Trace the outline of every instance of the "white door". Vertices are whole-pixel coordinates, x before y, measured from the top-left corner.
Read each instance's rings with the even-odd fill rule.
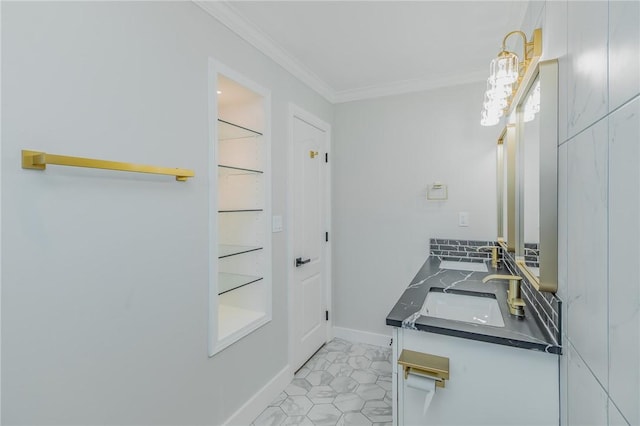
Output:
[[[292,351],[294,371],[298,369],[327,341],[327,322],[325,318],[326,301],[326,275],[325,234],[326,230],[326,170],[325,155],[327,147],[327,136],[326,132],[294,116],[292,137],[294,157],[293,196],[293,252],[294,258],[290,260],[294,266],[292,293],[293,329]]]

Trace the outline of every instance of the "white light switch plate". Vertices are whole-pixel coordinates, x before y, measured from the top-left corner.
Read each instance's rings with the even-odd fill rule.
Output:
[[[467,212],[459,212],[459,226],[462,227],[468,227],[469,225],[469,213]]]
[[[283,217],[280,215],[274,215],[272,218],[272,232],[282,232],[283,230]]]

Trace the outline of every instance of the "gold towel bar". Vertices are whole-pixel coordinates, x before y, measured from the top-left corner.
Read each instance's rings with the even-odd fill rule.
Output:
[[[407,379],[408,375],[411,370],[418,374],[425,375],[436,379],[436,387],[445,388],[445,380],[449,380],[449,358],[403,349],[397,363],[403,366],[404,374],[404,378]]]
[[[55,165],[81,167],[143,173],[158,174],[175,176],[177,181],[186,181],[188,177],[193,177],[195,173],[191,170],[174,168],[168,168],[128,163],[85,158],[68,156],[49,154],[43,152],[26,150],[22,150],[22,168],[42,170],[46,169],[47,164]]]

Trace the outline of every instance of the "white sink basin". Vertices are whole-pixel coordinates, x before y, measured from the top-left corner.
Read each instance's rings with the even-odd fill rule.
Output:
[[[476,295],[430,291],[428,293],[420,313],[421,315],[476,324],[504,327],[504,323],[500,309],[496,299],[482,294]]]
[[[489,272],[485,263],[476,262],[472,262],[450,261],[442,260],[440,263],[440,269],[446,269],[467,271],[482,272]]]

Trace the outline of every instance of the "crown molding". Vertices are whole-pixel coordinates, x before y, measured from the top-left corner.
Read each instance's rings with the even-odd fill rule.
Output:
[[[458,75],[431,80],[427,80],[415,79],[395,82],[379,85],[341,91],[335,93],[334,103],[341,103],[403,94],[436,89],[440,88],[484,81],[487,77],[486,71],[477,71],[462,75]]]
[[[210,1],[194,0],[194,3],[200,7],[236,34],[255,47],[323,97],[331,103],[335,103],[335,91],[314,73],[278,45],[249,21],[238,13],[228,1]]]
[[[307,67],[276,43],[272,39],[239,13],[228,0],[218,1],[193,0],[193,2],[229,29],[282,67],[332,104],[341,103],[416,92],[469,83],[483,81],[487,76],[485,71],[480,71],[430,80],[413,79],[366,87],[339,91],[334,89]]]

